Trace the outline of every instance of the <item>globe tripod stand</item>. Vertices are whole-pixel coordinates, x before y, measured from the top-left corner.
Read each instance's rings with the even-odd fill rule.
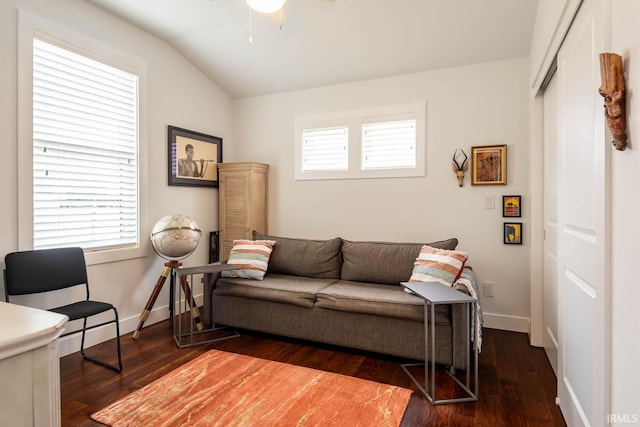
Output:
[[[148,318],[157,298],[161,291],[167,277],[171,274],[171,286],[170,293],[173,296],[173,270],[183,265],[178,261],[170,261],[165,263],[161,274],[154,288],[140,317],[138,325],[133,334],[133,339],[137,340],[145,322]],[[192,317],[199,332],[203,329],[203,325],[201,321],[199,311],[191,293],[191,289],[185,276],[180,275],[180,284],[184,292],[185,299],[190,306]],[[173,297],[170,297],[170,315],[173,316]]]

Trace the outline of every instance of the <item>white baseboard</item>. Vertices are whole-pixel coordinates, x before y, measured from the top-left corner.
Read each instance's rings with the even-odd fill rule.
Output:
[[[114,324],[109,324],[87,331],[85,339],[85,349],[109,340],[116,337]],[[58,340],[58,346],[59,356],[62,357],[80,351],[81,341],[81,333],[77,333],[62,338]],[[145,322],[145,327],[164,320],[169,317],[169,304],[158,307],[154,307],[151,311],[148,318]],[[120,333],[121,336],[134,331],[137,327],[140,319],[140,314],[119,319]],[[201,306],[203,301],[202,294],[194,296],[198,305]],[[141,331],[141,340],[144,336],[144,331]]]
[[[484,312],[483,315],[484,323],[482,327],[516,332],[529,333],[530,331],[530,319],[525,317],[511,316]]]
[[[525,317],[511,316],[483,312],[484,324],[482,325],[486,328],[497,329],[525,333],[530,333],[530,319]],[[115,327],[111,324],[87,331],[85,347],[87,348],[111,339],[115,338]],[[59,339],[59,355],[62,357],[71,354],[80,350],[81,340],[81,334],[79,333]],[[167,304],[160,307],[154,307],[145,323],[145,327],[169,318],[169,309]],[[139,322],[139,315],[134,315],[120,320],[120,332],[121,336],[135,330]],[[200,307],[202,304],[202,294],[195,295],[196,302]],[[141,332],[141,338],[143,339],[144,332]]]

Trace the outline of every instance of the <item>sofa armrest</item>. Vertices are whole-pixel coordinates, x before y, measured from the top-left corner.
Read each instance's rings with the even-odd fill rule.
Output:
[[[209,328],[213,326],[212,315],[212,299],[213,293],[216,287],[217,280],[221,277],[221,272],[215,272],[213,273],[205,273],[203,277],[203,303],[202,307],[200,311],[201,319],[205,328]],[[221,264],[226,264],[226,260],[225,262],[221,262]]]
[[[465,352],[467,340],[472,338],[466,335],[466,326],[469,322],[467,304],[453,304],[451,312],[452,320],[453,345],[454,353],[453,358],[454,362],[454,366],[464,366],[466,363],[466,356]],[[478,294],[477,279],[471,267],[465,267],[459,280],[455,282],[453,287],[459,291],[477,298]],[[472,333],[470,329],[469,333]]]
[[[458,282],[457,282],[453,285],[454,289],[455,289],[468,295],[472,295],[471,294],[467,287],[464,285]]]
[[[467,304],[453,304],[451,308],[452,324],[452,335],[453,357],[453,366],[466,368],[466,342],[471,337],[466,335],[466,325],[468,321],[468,315]]]

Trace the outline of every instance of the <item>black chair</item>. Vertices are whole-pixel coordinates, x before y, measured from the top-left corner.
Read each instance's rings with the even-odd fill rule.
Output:
[[[16,252],[10,253],[5,256],[5,298],[8,303],[10,296],[31,294],[47,292],[83,285],[86,290],[86,299],[81,301],[48,310],[68,316],[70,321],[83,319],[81,350],[83,358],[119,372],[122,371],[119,324],[117,310],[112,304],[90,300],[89,293],[89,287],[84,254],[82,248],[62,248]],[[84,344],[86,331],[105,325],[115,322],[117,342],[118,366],[112,365],[89,356],[85,353]],[[114,319],[109,321],[87,327],[87,318],[105,312],[113,309]],[[80,332],[76,330],[61,335],[65,336]]]

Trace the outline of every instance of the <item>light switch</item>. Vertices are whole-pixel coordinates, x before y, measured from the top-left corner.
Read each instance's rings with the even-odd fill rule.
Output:
[[[487,209],[494,209],[495,207],[495,199],[494,195],[485,195],[484,208]]]

